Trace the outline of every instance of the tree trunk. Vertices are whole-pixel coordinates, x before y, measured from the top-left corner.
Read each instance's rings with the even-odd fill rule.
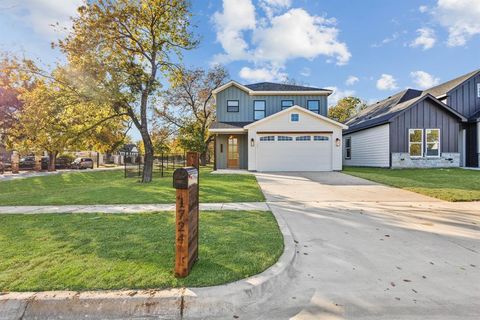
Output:
[[[142,183],[148,183],[152,181],[153,172],[153,168],[154,152],[153,145],[151,141],[150,137],[147,131],[147,129],[143,128],[140,131],[142,138],[145,150],[142,179]]]
[[[48,171],[51,172],[56,171],[56,166],[55,168],[56,163],[56,159],[58,152],[50,152],[48,153],[49,157]]]
[[[202,153],[201,151],[200,158],[200,165],[202,166],[206,166],[207,162],[207,151],[203,151]]]

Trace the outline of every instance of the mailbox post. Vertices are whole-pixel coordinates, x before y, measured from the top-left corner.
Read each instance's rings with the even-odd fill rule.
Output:
[[[198,187],[198,169],[193,167],[180,168],[175,170],[173,176],[173,186],[176,190],[176,241],[175,268],[174,272],[177,277],[187,277],[193,265],[198,258],[198,224],[199,210]]]

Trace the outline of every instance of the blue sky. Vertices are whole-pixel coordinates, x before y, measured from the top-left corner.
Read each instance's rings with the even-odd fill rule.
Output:
[[[356,95],[369,102],[386,97],[406,87],[420,88],[427,87],[479,68],[480,36],[480,0],[370,0],[366,1],[342,0],[192,0],[193,21],[202,42],[197,49],[185,53],[184,62],[190,66],[207,68],[214,63],[223,63],[230,72],[231,78],[243,83],[262,81],[282,81],[287,77],[307,85],[336,88],[336,93],[331,102],[344,95]],[[46,64],[52,63],[61,58],[60,54],[50,48],[50,43],[60,36],[50,25],[58,22],[63,26],[68,26],[69,16],[74,15],[76,6],[81,1],[35,0],[2,0],[0,4],[0,49],[22,54],[39,59]]]

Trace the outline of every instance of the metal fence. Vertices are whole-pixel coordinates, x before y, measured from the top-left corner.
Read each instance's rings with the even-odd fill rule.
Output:
[[[185,153],[181,154],[163,154],[159,156],[154,156],[153,173],[153,177],[171,177],[175,169],[186,166],[186,154]],[[129,162],[124,162],[124,178],[141,178],[143,171],[143,159],[144,159],[143,155],[139,155],[133,159]]]

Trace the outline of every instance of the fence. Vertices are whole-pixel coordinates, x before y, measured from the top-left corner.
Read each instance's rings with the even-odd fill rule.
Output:
[[[153,177],[168,177],[172,176],[174,170],[177,168],[186,166],[186,157],[185,153],[181,154],[163,154],[159,156],[154,156],[153,171]],[[143,155],[139,155],[129,162],[125,161],[124,164],[124,177],[127,178],[141,177],[143,172],[143,159],[144,159]]]

